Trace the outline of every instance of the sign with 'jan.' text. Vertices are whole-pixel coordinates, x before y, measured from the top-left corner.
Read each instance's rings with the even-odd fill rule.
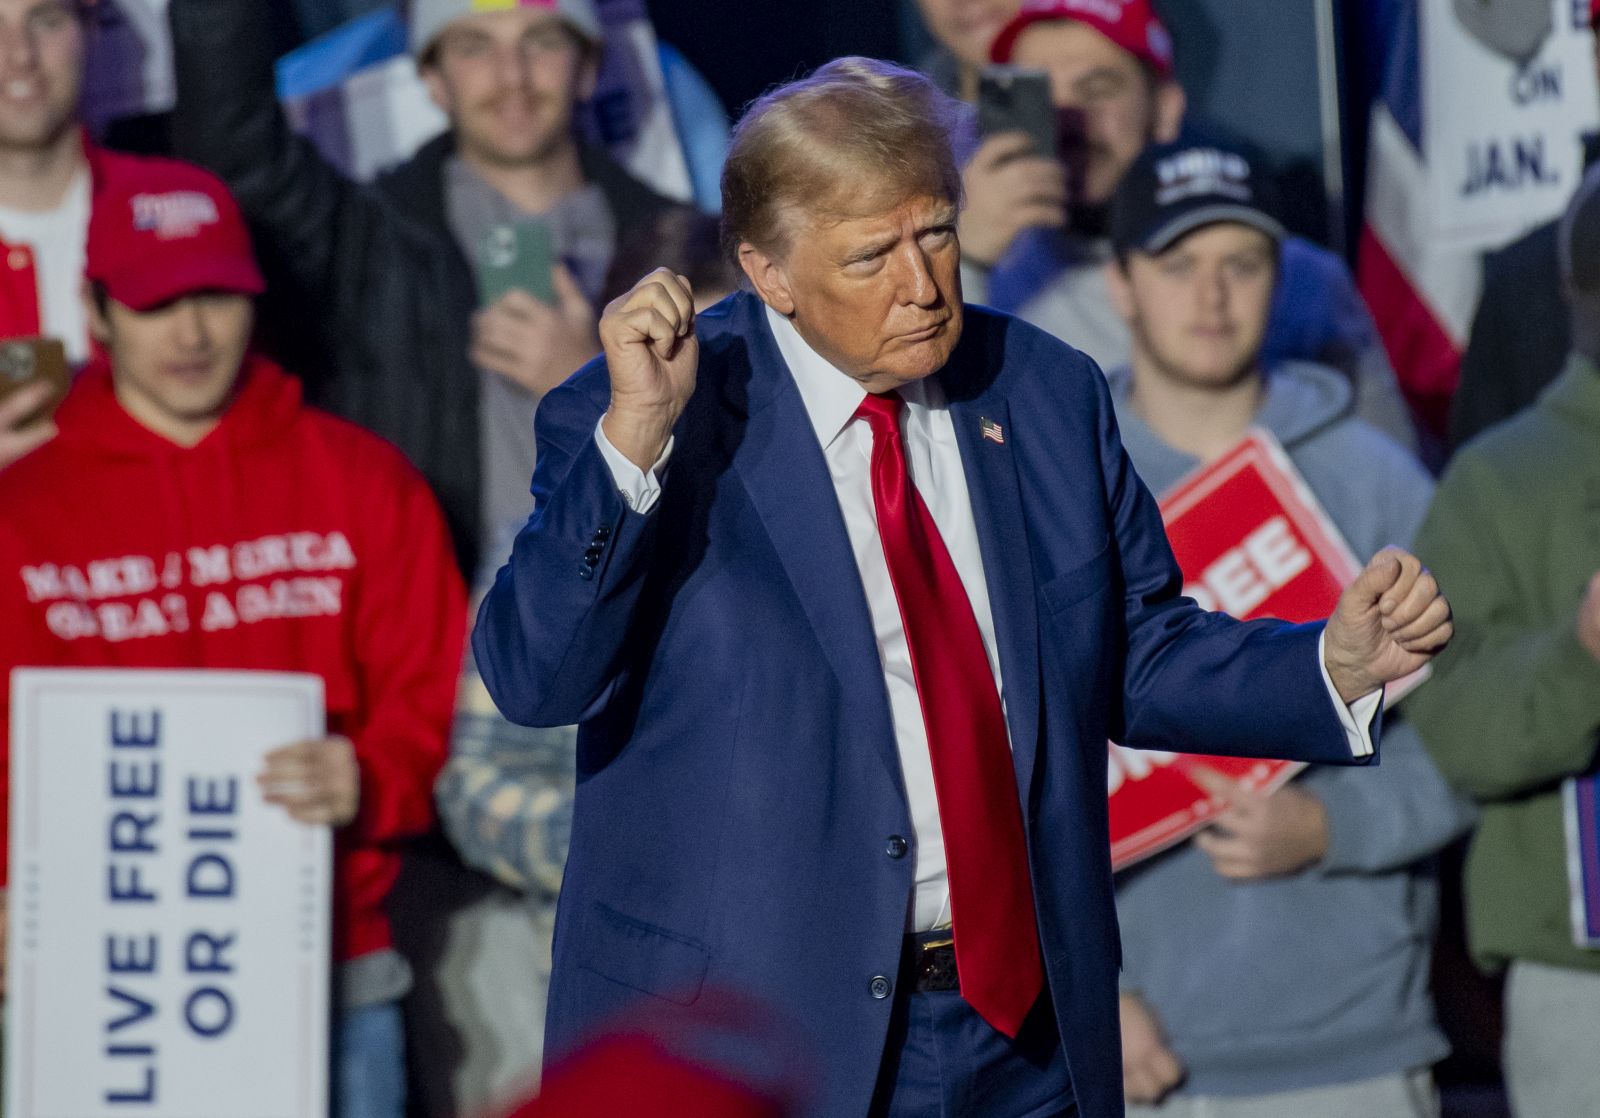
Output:
[[[12,679],[11,827],[5,1058],[7,1114],[12,1118],[324,1118],[327,1113],[330,845],[328,829],[301,825],[264,800],[255,782],[267,751],[325,734],[322,681],[314,676],[254,672],[18,670]]]

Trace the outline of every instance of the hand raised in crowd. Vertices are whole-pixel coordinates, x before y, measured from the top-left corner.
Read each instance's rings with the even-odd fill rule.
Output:
[[[1350,703],[1421,668],[1446,647],[1453,634],[1450,606],[1432,575],[1409,552],[1393,547],[1381,550],[1343,593],[1325,629],[1324,652],[1329,677],[1345,702]]]
[[[1063,228],[1067,221],[1068,192],[1066,170],[1057,159],[1033,154],[1029,137],[1019,131],[992,136],[982,143],[963,173],[965,205],[957,228],[964,259],[987,268],[1000,259],[1023,230],[1033,227]]]
[[[1600,662],[1600,572],[1591,578],[1579,608],[1577,620],[1577,632],[1579,639],[1591,656]]]
[[[270,752],[257,779],[267,802],[284,808],[293,819],[303,823],[342,826],[354,820],[360,803],[360,774],[353,744],[347,737],[335,735],[325,739],[298,742]]]
[[[1127,1102],[1142,1105],[1157,1105],[1184,1077],[1183,1065],[1168,1046],[1153,1012],[1138,995],[1125,992],[1120,995],[1120,1017],[1125,1098]]]
[[[558,264],[552,273],[557,302],[552,306],[523,291],[513,289],[473,317],[471,359],[481,367],[492,371],[540,398],[599,353],[595,313],[569,269]]]
[[[52,439],[58,433],[55,424],[48,419],[35,421],[24,426],[17,426],[45,405],[50,398],[51,390],[48,385],[38,383],[25,386],[0,403],[0,470]]]
[[[1291,784],[1270,793],[1257,792],[1202,765],[1189,770],[1193,780],[1212,797],[1228,805],[1195,839],[1196,846],[1211,859],[1216,872],[1226,878],[1240,881],[1291,875],[1317,862],[1326,854],[1329,843],[1329,828],[1326,809],[1318,797]]]
[[[600,321],[600,334],[611,381],[611,402],[602,424],[607,438],[614,447],[642,470],[650,470],[665,450],[673,427],[695,389],[700,344],[694,333],[695,310],[692,286],[686,278],[662,267],[646,275],[633,289],[609,303]]]

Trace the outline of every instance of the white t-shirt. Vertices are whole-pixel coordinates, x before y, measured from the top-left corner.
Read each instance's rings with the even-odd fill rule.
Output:
[[[76,175],[60,203],[53,210],[33,212],[0,207],[0,239],[13,246],[25,245],[33,251],[39,294],[43,335],[62,339],[70,362],[77,367],[89,358],[88,323],[80,292],[85,264],[86,237],[91,205],[91,183],[87,168]],[[10,263],[0,259],[0,268]]]

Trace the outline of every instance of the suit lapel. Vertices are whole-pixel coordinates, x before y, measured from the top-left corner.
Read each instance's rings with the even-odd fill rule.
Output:
[[[897,785],[901,785],[900,765],[873,625],[855,559],[827,465],[799,393],[765,323],[760,301],[744,295],[751,303],[740,334],[749,347],[748,413],[732,460],[844,695],[848,716],[878,744],[882,760]]]
[[[968,399],[952,399],[950,406],[970,495],[990,597],[1003,681],[1005,706],[1024,818],[1029,819],[1029,796],[1038,743],[1040,719],[1038,622],[1031,555],[1014,449],[1015,432],[1006,400],[991,389]],[[1005,441],[985,437],[985,429]]]

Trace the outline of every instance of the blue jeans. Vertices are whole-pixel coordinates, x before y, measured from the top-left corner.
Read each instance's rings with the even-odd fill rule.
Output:
[[[346,1010],[337,1020],[334,1041],[332,1112],[333,1118],[406,1118],[406,1078],[403,1016],[398,1002],[388,1002]]]

